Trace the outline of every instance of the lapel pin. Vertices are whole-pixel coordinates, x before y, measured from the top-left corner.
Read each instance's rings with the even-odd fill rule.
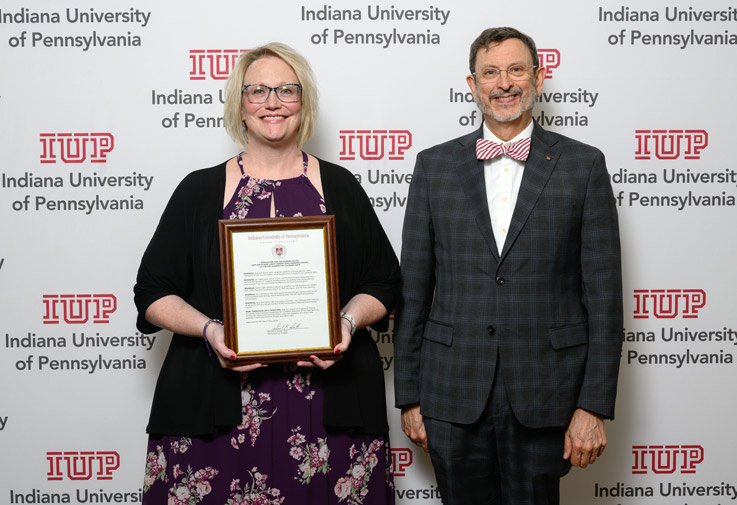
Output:
[[[548,154],[547,153],[545,157],[547,161],[553,160],[552,159],[552,157]]]

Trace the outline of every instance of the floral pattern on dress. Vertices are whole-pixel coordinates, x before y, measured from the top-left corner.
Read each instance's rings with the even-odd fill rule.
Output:
[[[277,410],[276,406],[271,412],[263,406],[267,402],[271,402],[271,396],[267,393],[256,393],[248,381],[248,376],[244,373],[241,378],[242,384],[241,389],[242,411],[242,423],[236,427],[240,430],[248,430],[250,437],[251,446],[254,446],[259,435],[261,426],[264,421],[272,418]],[[235,449],[239,449],[241,444],[245,441],[245,434],[240,434],[231,438],[231,444]]]
[[[183,472],[179,469],[179,465],[176,465],[173,470],[173,475],[175,479],[182,477],[180,481],[175,483],[169,490],[168,501],[168,505],[195,505],[199,503],[212,491],[212,487],[209,481],[220,473],[212,467],[208,467],[192,472],[191,466],[187,468],[187,472]]]
[[[391,450],[390,449],[389,444],[385,444],[385,481],[387,485],[390,489],[394,489],[393,473],[392,462]]]
[[[230,485],[230,496],[227,501],[227,505],[280,505],[286,497],[280,496],[280,490],[276,488],[270,488],[266,486],[267,475],[259,473],[256,466],[248,473],[251,479],[250,484],[246,484],[242,490],[240,486],[240,479],[233,479]]]
[[[286,383],[289,390],[295,390],[300,393],[304,393],[308,386],[310,386],[311,376],[311,372],[305,370],[297,367],[295,364],[290,364],[286,371],[291,372],[294,374],[291,379],[287,378]],[[311,401],[315,394],[315,390],[309,390],[304,398]]]
[[[174,441],[170,443],[170,447],[175,454],[178,453],[182,454],[186,452],[192,444],[191,438],[186,437],[182,437],[178,440]]]
[[[167,464],[166,458],[163,452],[163,446],[157,444],[156,448],[156,452],[149,452],[147,456],[146,466],[144,478],[144,484],[143,491],[145,492],[149,490],[156,480],[160,480],[163,482],[167,482],[166,470]]]
[[[339,502],[346,500],[349,505],[358,505],[362,504],[368,494],[368,486],[371,475],[378,462],[378,456],[375,454],[381,449],[384,444],[382,440],[374,439],[368,447],[363,443],[360,451],[356,450],[355,445],[352,445],[349,451],[349,457],[353,460],[345,476],[340,478],[335,485],[334,490]]]
[[[272,181],[259,179],[243,175],[242,178],[247,179],[247,183],[239,189],[236,196],[238,200],[235,204],[235,211],[231,213],[229,219],[243,219],[247,217],[249,208],[253,203],[252,196],[260,200],[264,200],[272,197],[272,191],[266,189],[269,187],[273,188],[276,184]]]
[[[302,484],[309,484],[313,476],[317,473],[321,473],[327,475],[330,470],[328,462],[330,451],[328,447],[326,438],[318,438],[316,443],[308,443],[305,437],[301,432],[301,426],[292,429],[292,436],[287,441],[291,447],[289,453],[292,458],[299,461],[298,468],[298,475],[294,477]]]

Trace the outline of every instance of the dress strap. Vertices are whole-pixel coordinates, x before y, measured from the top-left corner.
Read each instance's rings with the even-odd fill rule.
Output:
[[[238,166],[239,166],[242,177],[245,176],[242,159],[242,152],[238,154],[237,159]]]
[[[308,168],[308,158],[307,154],[303,151],[302,150],[303,169],[303,174],[306,173],[306,172]]]

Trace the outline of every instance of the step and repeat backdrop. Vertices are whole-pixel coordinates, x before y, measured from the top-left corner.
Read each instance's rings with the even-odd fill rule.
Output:
[[[736,439],[730,430],[737,408],[732,386],[737,378],[736,246],[737,163],[731,149],[735,147],[733,83],[736,76],[737,8],[726,0],[568,1],[519,0],[511,5],[485,1],[287,1],[274,4],[225,0],[179,2],[175,7],[139,0],[95,2],[3,0],[0,9],[0,470],[0,503],[140,503],[142,494],[147,420],[154,385],[171,334],[143,335],[136,330],[132,290],[138,263],[172,190],[189,171],[220,163],[239,152],[222,127],[223,85],[239,52],[275,40],[291,44],[310,60],[320,87],[320,120],[306,151],[347,167],[363,185],[398,254],[401,248],[401,227],[416,154],[427,147],[478,128],[482,120],[466,84],[469,44],[485,27],[515,26],[535,38],[548,75],[534,117],[545,127],[597,146],[605,153],[620,213],[624,272],[625,324],[616,420],[608,424],[609,448],[592,468],[572,471],[562,482],[562,503],[576,505],[728,504],[737,500]],[[428,458],[401,434],[398,411],[390,409],[391,439],[397,504],[439,504],[440,500]],[[386,373],[388,401],[393,404],[393,335],[374,332]]]

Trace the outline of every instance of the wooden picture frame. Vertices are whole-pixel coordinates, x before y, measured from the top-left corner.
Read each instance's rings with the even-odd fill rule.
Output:
[[[322,359],[335,359],[334,348],[341,340],[340,311],[334,215],[234,220],[219,220],[219,229],[225,339],[226,345],[236,353],[236,361],[247,363],[264,363],[309,360],[312,354]]]

